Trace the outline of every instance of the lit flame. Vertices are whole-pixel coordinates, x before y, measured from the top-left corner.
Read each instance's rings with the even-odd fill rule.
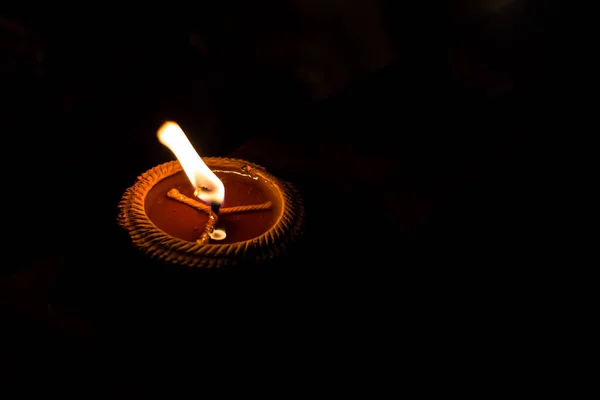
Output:
[[[221,205],[223,203],[225,191],[223,183],[209,168],[200,157],[179,125],[174,122],[166,122],[158,130],[157,135],[160,142],[171,150],[178,160],[193,186],[196,189],[194,193],[199,199],[208,203]]]

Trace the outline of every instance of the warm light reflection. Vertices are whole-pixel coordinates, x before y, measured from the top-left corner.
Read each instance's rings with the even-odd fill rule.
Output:
[[[195,195],[200,199],[210,204],[216,204],[221,205],[224,200],[224,196],[225,192],[223,183],[209,168],[200,157],[183,131],[177,123],[169,121],[163,124],[159,129],[157,133],[159,141],[173,152],[195,189],[196,187]]]

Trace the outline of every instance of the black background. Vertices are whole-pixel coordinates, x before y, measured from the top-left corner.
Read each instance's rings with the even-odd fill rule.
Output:
[[[499,303],[527,293],[557,271],[549,266],[565,262],[563,195],[576,193],[567,169],[574,157],[568,139],[579,127],[577,90],[583,82],[573,30],[564,29],[580,17],[557,2],[516,1],[495,10],[491,0],[479,9],[459,1],[443,7],[428,2],[232,1],[118,9],[102,4],[58,6],[19,5],[1,10],[4,180],[4,261],[0,272],[2,327],[0,362],[10,387],[24,393],[63,393],[80,386],[89,393],[118,397],[148,397],[171,371],[201,393],[215,377],[226,377],[269,365],[253,390],[283,386],[305,390],[343,367],[362,375],[373,354],[394,354],[399,335],[422,335],[407,319],[445,321],[444,304],[465,298],[470,309],[495,292]],[[203,156],[233,156],[255,162],[299,187],[306,209],[306,231],[296,250],[261,270],[210,273],[173,270],[152,264],[136,253],[116,220],[118,200],[139,174],[174,157],[156,140],[155,131],[165,119],[178,121]],[[298,380],[284,370],[306,363],[315,369]],[[200,368],[199,374],[179,375],[190,364]],[[241,386],[229,380],[225,390]]]

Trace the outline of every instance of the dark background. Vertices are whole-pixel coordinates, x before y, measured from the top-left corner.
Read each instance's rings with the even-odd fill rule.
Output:
[[[225,371],[253,369],[260,359],[270,365],[324,357],[313,349],[327,347],[327,362],[366,357],[373,352],[355,344],[351,357],[336,338],[364,343],[365,338],[395,336],[390,328],[434,299],[457,300],[469,293],[503,293],[497,301],[522,293],[555,271],[547,263],[559,263],[565,251],[562,195],[574,192],[566,169],[573,157],[567,134],[576,130],[577,98],[573,95],[583,80],[570,26],[579,16],[555,1],[455,1],[444,7],[424,1],[309,1],[240,1],[135,7],[120,11],[101,4],[40,6],[23,3],[0,10],[0,40],[5,203],[5,259],[0,270],[2,326],[0,362],[10,387],[26,393],[64,393],[76,383],[113,397],[147,397],[165,370],[201,363],[202,384]],[[174,157],[156,140],[155,131],[167,119],[180,123],[202,156],[234,156],[258,163],[299,187],[306,209],[306,232],[295,251],[264,269],[213,274],[166,270],[139,257],[116,222],[118,200],[139,174]],[[280,358],[267,358],[263,350],[277,348]],[[236,363],[224,349],[236,349]]]

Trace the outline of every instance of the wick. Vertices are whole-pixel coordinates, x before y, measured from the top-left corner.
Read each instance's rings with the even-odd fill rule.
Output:
[[[212,234],[218,221],[218,214],[210,210],[208,220],[204,231],[201,235],[200,237],[197,241],[197,243],[203,244],[207,244],[209,242],[211,234]]]
[[[268,201],[264,203],[252,205],[246,205],[230,207],[221,208],[217,215],[210,206],[205,204],[192,198],[187,197],[174,188],[167,193],[168,197],[206,213],[210,215],[214,214],[217,218],[216,224],[219,215],[229,214],[242,212],[268,210],[272,207],[272,202]]]
[[[173,188],[167,194],[168,197],[208,214],[208,220],[203,232],[196,243],[205,244],[209,243],[211,236],[214,231],[219,219],[219,215],[224,214],[230,214],[242,212],[253,211],[267,210],[271,208],[272,202],[269,201],[261,204],[237,206],[234,207],[220,208],[214,204],[210,206],[180,193],[177,189]]]

